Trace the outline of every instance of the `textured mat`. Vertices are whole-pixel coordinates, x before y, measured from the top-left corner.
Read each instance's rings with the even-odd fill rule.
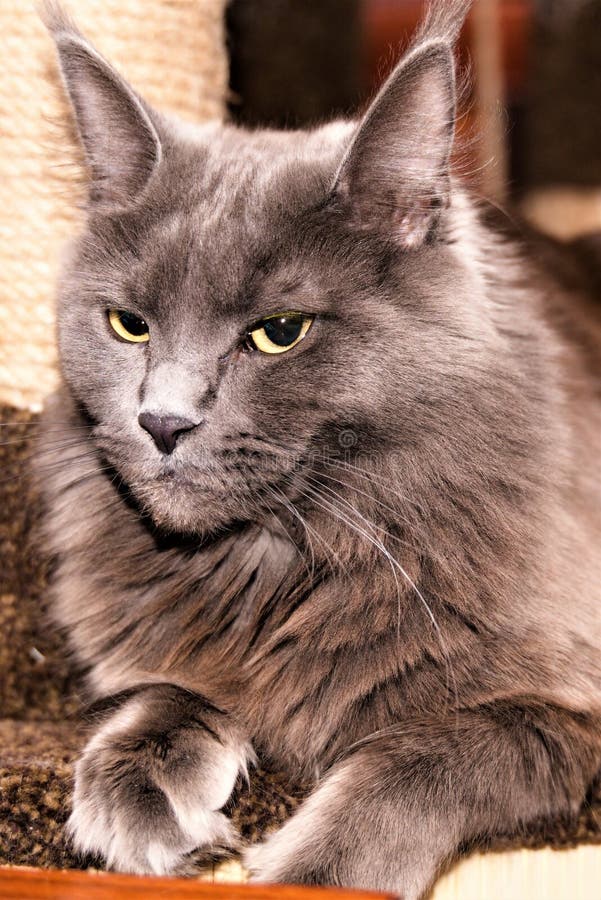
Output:
[[[4,718],[0,723],[0,864],[14,864],[40,867],[81,868],[102,864],[97,859],[77,857],[71,852],[63,832],[70,807],[73,765],[84,739],[75,722],[22,721]],[[245,842],[255,842],[268,830],[284,821],[298,804],[301,795],[300,791],[293,794],[284,776],[258,769],[253,774],[249,785],[240,783],[227,810]],[[198,856],[199,866],[208,866],[211,860]]]

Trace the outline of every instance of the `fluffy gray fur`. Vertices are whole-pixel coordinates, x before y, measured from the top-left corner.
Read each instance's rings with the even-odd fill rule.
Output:
[[[392,889],[408,900],[419,897],[461,848],[544,817],[574,812],[601,763],[600,688],[599,318],[571,261],[545,273],[540,254],[490,223],[449,169],[456,104],[453,43],[469,3],[439,3],[363,119],[302,132],[244,131],[225,124],[185,127],[151,110],[53,5],[47,16],[90,173],[86,230],[71,248],[59,290],[59,339],[64,386],[46,409],[36,470],[45,496],[47,545],[54,556],[53,605],[94,699],[106,699],[104,715],[79,763],[70,828],[76,846],[127,872],[184,872],[192,850],[236,843],[222,809],[238,776],[259,755],[317,782],[313,793],[284,827],[245,857],[256,879]],[[248,348],[247,329],[270,313],[291,309],[316,316],[307,337],[289,352],[271,356]],[[130,309],[150,325],[148,344],[119,341],[107,322],[107,308]],[[143,413],[187,421],[172,453],[163,453],[137,419]]]

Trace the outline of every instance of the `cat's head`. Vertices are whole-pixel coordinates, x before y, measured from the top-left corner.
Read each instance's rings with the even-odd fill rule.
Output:
[[[472,337],[474,276],[453,244],[448,212],[454,201],[449,168],[456,109],[453,43],[469,3],[439,3],[428,23],[359,123],[339,123],[306,132],[247,132],[228,125],[180,126],[152,110],[54,7],[49,21],[90,174],[87,225],[67,264],[59,297],[60,352],[65,381],[92,421],[97,446],[160,526],[202,533],[263,515],[269,509],[311,493],[310,480],[332,459],[358,451],[364,457],[407,449],[418,455],[432,436],[432,411],[445,404],[446,382]]]

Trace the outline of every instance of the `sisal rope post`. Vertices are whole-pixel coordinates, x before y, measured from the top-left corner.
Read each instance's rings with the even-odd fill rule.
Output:
[[[35,0],[4,0],[0,5],[0,58],[3,62],[0,83],[0,400],[21,407],[36,409],[57,384],[54,320],[54,295],[62,248],[80,226],[81,177],[74,178],[73,150],[58,123],[68,118],[67,105],[60,86],[53,45],[37,13]],[[192,122],[222,118],[227,81],[227,63],[224,45],[224,0],[77,0],[64,3],[83,32],[153,106]]]

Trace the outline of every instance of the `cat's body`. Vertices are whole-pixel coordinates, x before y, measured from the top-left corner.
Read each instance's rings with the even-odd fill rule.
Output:
[[[48,510],[46,532],[55,559],[55,609],[96,698],[119,695],[78,766],[72,829],[77,845],[126,870],[167,872],[180,869],[189,850],[233,840],[220,808],[255,752],[299,775],[321,779],[317,790],[281,831],[247,857],[258,878],[388,887],[416,898],[460,846],[536,818],[576,809],[601,762],[600,438],[599,359],[601,319],[587,300],[587,285],[547,275],[520,243],[492,228],[461,186],[447,180],[449,37],[459,21],[439,14],[360,126],[340,123],[308,134],[255,133],[211,126],[191,134],[173,128],[116,85],[62,20],[53,25],[94,180],[89,228],[72,252],[62,285],[59,323],[65,387],[46,411],[39,465]],[[245,346],[246,329],[278,312],[299,310],[312,319],[302,344],[272,357]],[[106,308],[129,309],[150,324],[148,346],[116,341],[106,321]],[[88,116],[91,95],[114,126],[111,161],[128,141],[132,168],[103,164],[102,127]],[[400,95],[403,139],[383,148]],[[139,416],[158,410],[162,416],[152,438]],[[180,430],[157,434],[170,414]],[[431,153],[418,150],[425,127]]]

